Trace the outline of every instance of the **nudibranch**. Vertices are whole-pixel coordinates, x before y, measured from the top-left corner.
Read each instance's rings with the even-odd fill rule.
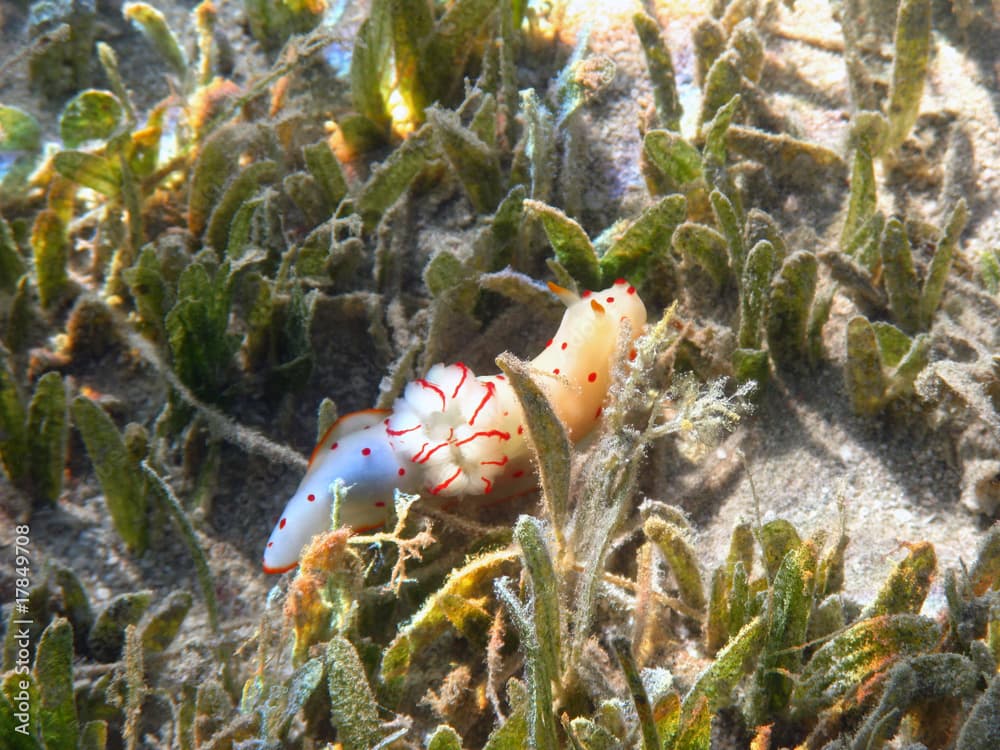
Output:
[[[520,405],[504,374],[477,376],[461,362],[452,365],[434,364],[423,378],[408,383],[391,411],[373,409],[348,414],[337,421],[316,445],[301,483],[285,507],[266,545],[262,568],[269,573],[282,573],[296,566],[301,551],[313,535],[329,529],[332,499],[331,486],[338,478],[349,488],[340,508],[340,521],[359,532],[383,525],[396,490],[428,496],[450,497],[487,495],[502,487],[507,489],[534,482]],[[576,293],[550,283],[550,289],[568,306],[557,331],[530,366],[571,440],[581,439],[599,422],[612,377],[612,363],[623,329],[635,340],[646,323],[646,310],[635,289],[622,279],[604,291]]]

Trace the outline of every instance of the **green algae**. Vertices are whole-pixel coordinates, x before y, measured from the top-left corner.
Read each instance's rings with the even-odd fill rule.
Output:
[[[289,395],[323,366],[317,344],[315,310],[331,300],[339,312],[364,308],[362,330],[336,366],[360,352],[392,368],[377,400],[387,405],[424,358],[455,349],[452,330],[490,325],[515,303],[542,311],[545,263],[559,281],[594,289],[626,276],[647,300],[681,299],[682,317],[669,313],[637,343],[632,367],[621,365],[590,460],[581,465],[532,371],[509,354],[499,361],[521,400],[545,502],[506,530],[464,527],[464,540],[418,525],[363,541],[292,578],[294,596],[277,590],[256,636],[259,663],[223,669],[228,646],[206,649],[207,679],[186,691],[161,673],[195,605],[189,592],[124,592],[97,613],[77,575],[63,568],[29,596],[37,646],[30,683],[37,731],[23,746],[139,746],[144,712],[166,714],[181,747],[233,747],[236,743],[341,742],[344,746],[708,748],[715,717],[725,714],[748,734],[770,724],[783,741],[874,748],[922,721],[928,700],[940,700],[952,721],[946,740],[961,748],[988,747],[996,709],[998,636],[994,549],[987,544],[968,575],[949,574],[947,625],[919,615],[938,565],[933,546],[914,541],[871,604],[861,609],[842,590],[846,536],[829,545],[781,520],[736,526],[727,560],[710,571],[682,515],[659,507],[637,522],[633,509],[653,441],[694,436],[708,445],[739,418],[752,389],[785,384],[823,367],[842,372],[853,409],[869,418],[911,403],[954,279],[970,209],[960,200],[931,232],[890,210],[875,161],[895,159],[917,123],[930,52],[930,5],[919,0],[899,5],[888,94],[874,86],[854,113],[853,156],[755,121],[768,76],[768,23],[751,2],[722,3],[694,27],[695,76],[704,84],[696,134],[683,133],[678,78],[658,21],[642,13],[631,18],[651,79],[655,118],[642,134],[642,171],[649,192],[641,209],[601,228],[583,208],[584,172],[572,164],[591,136],[585,124],[621,73],[609,57],[588,50],[584,34],[546,87],[519,79],[519,68],[537,48],[538,8],[485,0],[461,0],[447,5],[376,1],[359,29],[344,90],[320,96],[308,70],[331,39],[315,4],[247,2],[250,31],[267,51],[286,50],[266,75],[242,91],[215,78],[214,14],[202,7],[194,60],[157,10],[140,2],[125,6],[183,93],[173,156],[162,162],[163,110],[140,119],[111,46],[97,49],[110,91],[73,87],[57,123],[63,142],[38,178],[46,197],[31,196],[27,176],[40,162],[41,124],[19,108],[0,107],[0,151],[13,154],[0,233],[0,301],[8,347],[0,377],[0,451],[10,483],[42,505],[60,498],[67,461],[92,467],[115,532],[133,557],[162,554],[148,540],[174,528],[192,556],[214,638],[222,638],[216,559],[205,551],[203,510],[220,475],[219,444],[226,439],[243,458],[276,450],[220,418],[217,406],[246,420],[243,398],[283,437],[295,418]],[[107,412],[60,372],[125,349],[124,341],[165,384],[159,415]],[[747,189],[754,173],[796,196],[828,186],[845,204],[833,249],[803,248],[775,206]],[[704,638],[707,667],[685,684],[663,678],[664,654],[615,633],[640,611],[666,638]],[[428,206],[462,207],[469,230],[461,240],[428,249],[410,238]],[[35,77],[48,81],[71,61],[93,57],[77,45],[93,29],[87,24],[31,57]],[[847,320],[845,363],[827,351],[825,327],[839,293],[858,301],[861,313]],[[50,359],[27,353],[41,341],[31,327],[68,338]],[[691,362],[741,383],[738,391],[684,372]],[[847,67],[858,92],[871,81],[867,56]],[[15,721],[7,676],[0,708],[0,732]],[[322,424],[352,397],[345,389],[324,404]],[[456,655],[446,679],[431,664],[444,648]],[[71,422],[82,439],[89,464],[69,438]],[[281,631],[275,604],[285,604],[291,626]],[[722,331],[717,347],[691,334]],[[432,691],[441,715],[421,714]],[[92,229],[98,251],[84,264]],[[467,692],[482,706],[459,709]]]

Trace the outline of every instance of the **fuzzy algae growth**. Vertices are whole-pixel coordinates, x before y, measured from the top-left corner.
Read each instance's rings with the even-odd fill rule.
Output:
[[[944,48],[976,56],[975,33],[998,25],[977,2],[932,14],[927,0],[842,4],[838,40],[790,30],[793,11],[743,0],[713,3],[705,15],[660,6],[608,17],[617,27],[572,28],[581,8],[479,0],[438,3],[374,0],[361,17],[344,5],[250,0],[241,9],[258,49],[249,68],[233,64],[232,45],[250,48],[225,8],[202,2],[186,29],[181,8],[130,2],[121,9],[40,0],[3,30],[23,48],[0,61],[28,89],[0,88],[0,437],[3,527],[32,538],[32,568],[8,581],[17,598],[4,604],[0,736],[17,748],[478,747],[701,749],[732,744],[757,748],[994,747],[1000,742],[1000,526],[986,529],[968,566],[945,565],[935,545],[915,539],[864,605],[849,590],[849,512],[833,531],[774,517],[765,488],[751,517],[732,524],[728,554],[703,548],[705,514],[675,507],[692,456],[711,468],[724,435],[747,424],[756,401],[766,436],[778,431],[767,401],[820,384],[859,417],[839,416],[845,426],[900,434],[929,423],[966,466],[966,497],[987,513],[999,457],[985,434],[997,427],[997,342],[965,313],[972,303],[996,317],[996,248],[978,246],[982,280],[964,254],[991,226],[983,195],[963,194],[956,166],[934,147],[947,118],[928,103]],[[391,528],[355,536],[336,526],[314,538],[298,570],[268,591],[251,570],[275,503],[297,477],[318,404],[322,424],[339,411],[391,404],[404,384],[440,360],[469,355],[488,370],[503,347],[522,352],[556,309],[542,279],[573,289],[601,288],[626,275],[658,313],[631,350],[621,349],[596,434],[576,447],[545,397],[544,377],[510,352],[497,359],[524,409],[538,492],[493,508],[438,508],[399,493]],[[804,118],[792,90],[810,84],[781,59],[787,40],[838,58],[850,96]],[[604,131],[627,88],[632,142]],[[136,76],[137,48],[170,88]],[[339,77],[325,56],[350,48],[350,73]],[[824,129],[840,117],[851,122],[839,144]],[[75,556],[70,521],[90,535]],[[108,32],[132,23],[143,37]]]

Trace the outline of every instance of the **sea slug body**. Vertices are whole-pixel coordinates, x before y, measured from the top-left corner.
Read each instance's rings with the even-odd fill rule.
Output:
[[[464,363],[433,365],[424,377],[408,383],[392,410],[366,410],[344,416],[331,427],[315,447],[306,474],[275,525],[264,552],[262,569],[269,573],[282,573],[296,566],[301,550],[312,537],[330,527],[331,483],[340,478],[349,489],[341,510],[341,522],[361,532],[384,524],[395,490],[439,497],[479,496],[532,479],[522,411],[512,388],[502,374],[477,377]],[[542,352],[529,363],[557,415],[574,441],[583,437],[599,422],[612,377],[612,362],[623,328],[635,339],[646,323],[646,310],[634,288],[620,278],[611,288],[579,295],[550,283],[550,288],[568,306],[559,327]]]

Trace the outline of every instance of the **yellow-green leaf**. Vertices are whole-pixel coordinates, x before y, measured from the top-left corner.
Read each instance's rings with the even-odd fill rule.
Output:
[[[344,636],[335,636],[328,644],[326,654],[328,686],[332,721],[338,732],[338,739],[346,750],[365,750],[379,743],[380,736],[380,725],[375,698],[370,689],[363,665],[353,645]]]
[[[68,102],[61,114],[59,124],[61,137],[67,147],[75,148],[91,140],[106,140],[112,136],[121,123],[123,116],[123,109],[117,98],[111,92],[90,89],[80,93]]]
[[[61,298],[68,285],[67,267],[69,250],[69,243],[65,224],[57,212],[46,208],[37,215],[32,231],[31,243],[34,256],[36,277],[40,301],[43,307],[48,308],[54,306]]]
[[[909,554],[895,566],[873,602],[862,613],[862,617],[903,613],[918,613],[929,591],[933,575],[936,569],[937,559],[933,545],[927,542],[908,545]]]
[[[42,737],[47,750],[77,750],[78,723],[73,688],[73,631],[68,621],[59,617],[45,629],[39,643],[33,672],[38,685],[40,701],[39,717]]]
[[[161,12],[147,3],[139,2],[131,2],[125,4],[122,9],[123,16],[137,26],[143,34],[151,43],[156,51],[172,69],[175,74],[183,81],[187,73],[187,64],[186,57],[177,39],[167,24],[165,18]]]
[[[0,152],[15,151],[37,151],[41,144],[41,129],[36,119],[18,108],[0,105]]]
[[[121,190],[121,171],[119,165],[106,157],[86,152],[69,150],[58,153],[53,157],[53,165],[56,171],[68,179],[112,198],[117,196]]]
[[[528,199],[523,202],[525,211],[539,218],[559,263],[566,268],[576,281],[586,288],[592,289],[600,285],[600,269],[595,249],[583,228],[559,209],[538,201]]]
[[[76,398],[72,405],[73,420],[82,437],[105,496],[105,502],[116,530],[128,546],[139,554],[145,549],[147,541],[146,496],[144,480],[138,468],[130,457],[123,439],[114,423],[104,410],[83,396]]]
[[[876,674],[888,669],[900,658],[930,650],[940,638],[940,628],[933,620],[911,614],[882,615],[860,621],[834,637],[815,652],[796,681],[791,696],[791,707],[793,715],[805,718],[814,717],[823,709]]]
[[[66,391],[62,377],[59,373],[53,371],[45,374],[38,381],[28,412],[28,439],[33,495],[38,500],[53,504],[61,493],[65,466],[68,426]]]

